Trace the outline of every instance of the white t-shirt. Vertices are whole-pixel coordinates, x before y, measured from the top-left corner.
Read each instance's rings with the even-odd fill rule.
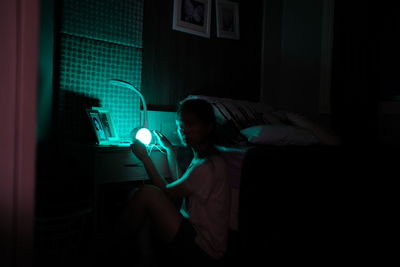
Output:
[[[184,182],[187,187],[191,189],[194,193],[186,199],[182,208],[181,212],[183,216],[187,217],[192,224],[197,233],[195,241],[204,251],[212,257],[217,259],[222,257],[226,250],[229,225],[230,197],[230,187],[226,172],[226,166],[223,157],[219,155],[213,155],[208,158],[193,160],[183,176],[187,176]]]

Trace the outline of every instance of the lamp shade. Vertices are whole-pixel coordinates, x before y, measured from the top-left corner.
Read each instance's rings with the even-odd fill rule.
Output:
[[[148,145],[151,143],[152,139],[152,134],[149,129],[145,128],[138,128],[134,136],[134,138],[142,142],[143,144]]]

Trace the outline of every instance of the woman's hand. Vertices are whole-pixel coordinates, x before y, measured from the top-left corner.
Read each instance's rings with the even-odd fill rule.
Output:
[[[172,144],[171,143],[162,133],[158,131],[154,131],[155,135],[157,139],[157,142],[166,150],[172,150],[173,148]]]
[[[138,159],[142,161],[143,162],[149,159],[149,155],[148,155],[146,147],[142,142],[138,140],[134,140],[130,147],[132,151]]]

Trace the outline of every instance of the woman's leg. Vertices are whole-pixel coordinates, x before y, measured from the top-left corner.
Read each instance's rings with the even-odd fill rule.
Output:
[[[182,216],[171,200],[164,194],[164,192],[157,187],[151,185],[147,185],[140,188],[129,202],[118,225],[116,230],[119,235],[136,234],[140,229],[144,223],[150,220],[151,224],[155,225],[161,237],[167,242],[171,242],[175,236],[182,220]]]

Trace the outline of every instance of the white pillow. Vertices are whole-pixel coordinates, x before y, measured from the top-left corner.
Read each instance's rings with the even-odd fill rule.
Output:
[[[259,125],[246,128],[240,131],[248,140],[250,143],[257,144],[282,145],[306,145],[315,144],[319,142],[319,141],[315,136],[303,129],[297,127],[286,125]]]

